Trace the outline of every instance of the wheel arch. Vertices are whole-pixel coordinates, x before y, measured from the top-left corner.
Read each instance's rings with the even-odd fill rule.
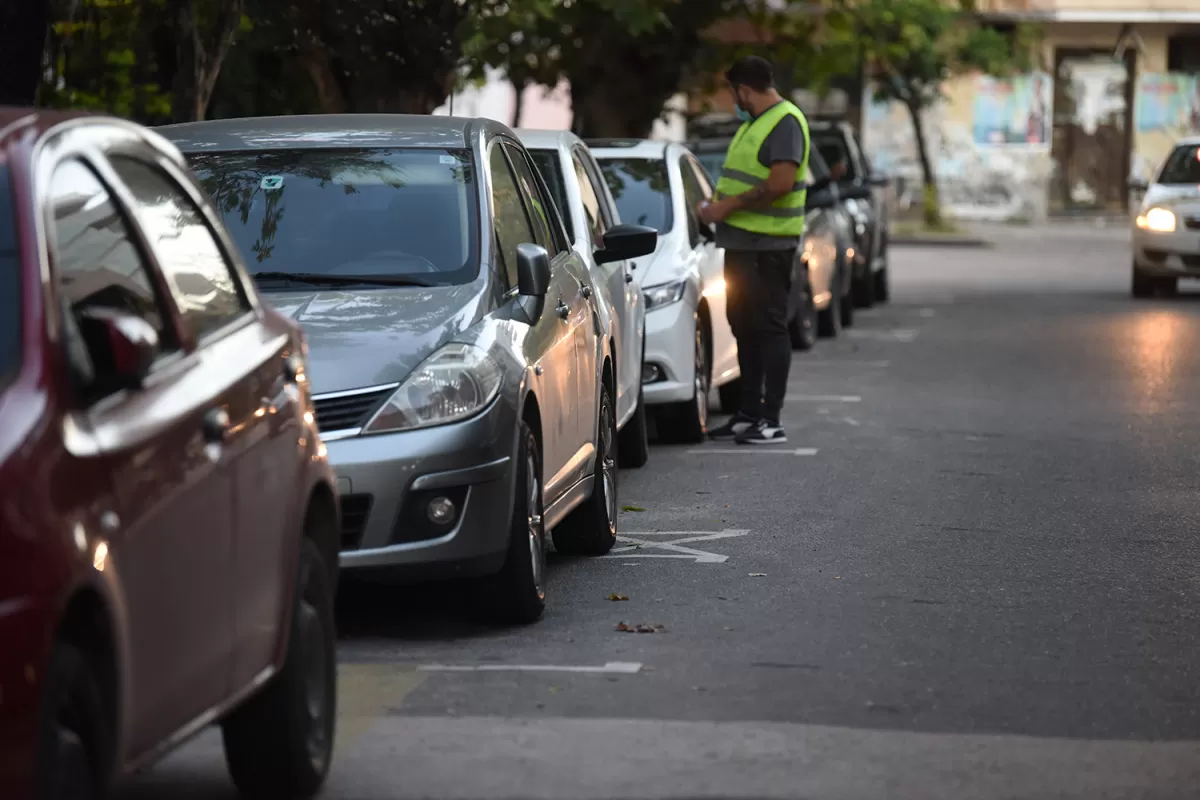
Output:
[[[332,488],[324,481],[319,481],[311,490],[309,497],[303,524],[303,536],[315,542],[326,564],[331,586],[336,588],[340,547],[340,511]]]
[[[120,648],[115,620],[108,601],[94,586],[84,585],[75,590],[68,600],[55,633],[55,641],[67,643],[79,650],[85,658],[100,691],[106,717],[103,722],[109,734],[107,742],[109,750],[104,755],[110,770],[116,769],[123,713],[123,684],[120,663]]]

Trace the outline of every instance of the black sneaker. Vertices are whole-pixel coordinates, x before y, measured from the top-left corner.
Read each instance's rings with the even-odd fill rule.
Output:
[[[709,435],[713,440],[733,439],[744,432],[751,428],[756,424],[756,420],[740,412],[738,412],[723,425],[710,431]]]
[[[770,444],[783,443],[787,441],[786,433],[779,424],[764,420],[760,420],[735,437],[735,441],[739,444]]]

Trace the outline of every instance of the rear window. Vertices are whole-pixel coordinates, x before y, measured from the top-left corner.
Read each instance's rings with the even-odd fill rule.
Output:
[[[478,231],[475,169],[469,151],[407,148],[266,150],[189,154],[190,164],[218,208],[251,273],[277,272],[343,276],[397,277],[432,285],[464,284],[478,276]]]
[[[7,167],[0,166],[0,388],[6,387],[15,376],[20,366],[22,317],[21,308],[21,281],[14,205]]]
[[[1157,180],[1158,184],[1177,185],[1200,184],[1200,146],[1192,144],[1177,147],[1166,160]]]
[[[660,159],[630,158],[626,159],[604,159],[599,162],[604,177],[613,196],[622,222],[653,227],[661,234],[670,232],[673,220],[669,181],[666,162]]]
[[[574,228],[571,220],[569,207],[566,201],[566,195],[565,182],[561,167],[561,161],[557,151],[549,150],[539,150],[529,149],[529,153],[542,176],[559,210],[563,223],[571,234],[570,238],[574,240]]]

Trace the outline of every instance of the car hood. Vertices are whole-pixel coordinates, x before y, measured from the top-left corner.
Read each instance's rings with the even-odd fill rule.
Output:
[[[659,236],[654,253],[631,260],[636,266],[632,273],[639,286],[653,286],[681,279],[687,274],[684,267],[691,249],[683,239],[672,234]]]
[[[1143,210],[1155,206],[1165,207],[1187,212],[1200,212],[1200,190],[1194,185],[1167,185],[1155,184],[1147,192],[1142,205]]]
[[[399,382],[436,349],[466,331],[485,313],[484,294],[476,285],[444,287],[410,287],[367,290],[263,293],[264,301],[302,326],[309,346],[308,364],[314,393],[319,394]]]

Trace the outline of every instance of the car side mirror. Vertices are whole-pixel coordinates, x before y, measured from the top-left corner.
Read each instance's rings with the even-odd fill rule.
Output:
[[[94,362],[96,374],[115,388],[128,389],[140,389],[160,352],[158,332],[142,318],[113,308],[92,307],[79,310],[80,333]]]
[[[890,176],[884,174],[876,173],[870,176],[869,181],[870,185],[881,188],[890,186],[891,181]]]
[[[545,248],[539,245],[531,243],[522,243],[517,246],[518,293],[523,296],[532,297],[544,297],[548,290],[551,279],[551,271],[549,254]]]
[[[871,188],[869,185],[855,184],[840,187],[841,200],[846,200],[850,199],[857,200],[867,200],[871,198]]]
[[[1146,192],[1149,187],[1148,181],[1140,178],[1130,177],[1128,181],[1128,186],[1131,191],[1140,192]]]
[[[814,192],[809,192],[806,197],[806,210],[826,209],[834,207],[838,201],[831,187]]]
[[[654,251],[657,245],[658,233],[656,229],[644,226],[629,224],[619,224],[607,230],[603,235],[604,247],[596,251],[594,256],[597,264],[604,264],[650,254]]]

